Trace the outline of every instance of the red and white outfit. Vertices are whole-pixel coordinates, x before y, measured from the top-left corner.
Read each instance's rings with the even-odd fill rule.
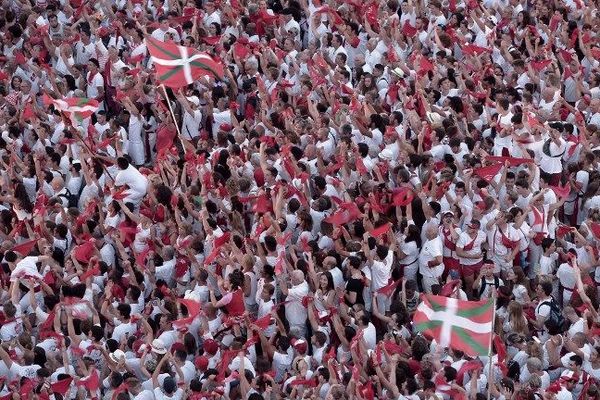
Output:
[[[489,257],[494,263],[494,273],[496,274],[501,271],[507,271],[513,268],[513,264],[512,260],[506,260],[506,257],[510,255],[514,248],[518,246],[519,242],[519,234],[514,228],[508,225],[507,224],[503,231],[498,225],[495,225],[488,234],[488,239],[489,247],[491,250]]]
[[[483,257],[481,249],[482,244],[486,241],[486,235],[480,230],[478,230],[474,238],[466,231],[461,233],[457,242],[456,247],[462,249],[468,256],[482,255],[478,258],[469,258],[459,257],[459,260],[463,276],[466,275],[470,276],[478,273],[483,263]]]
[[[561,285],[563,289],[562,294],[563,304],[567,304],[569,303],[576,286],[576,278],[574,270],[572,266],[568,263],[562,263],[557,270],[556,274]]]
[[[542,243],[543,238],[547,237],[549,232],[548,227],[548,217],[549,205],[544,204],[541,210],[535,207],[532,207],[530,212],[528,215],[531,228],[531,232],[535,234],[535,235],[529,244],[530,254],[530,265],[537,265],[542,253],[541,241]]]
[[[460,270],[460,264],[458,256],[456,253],[456,244],[458,239],[453,239],[451,229],[444,227],[442,224],[439,228],[439,232],[443,242],[443,253],[444,273],[447,274],[451,270]],[[461,232],[460,229],[454,225],[451,226],[460,236]]]

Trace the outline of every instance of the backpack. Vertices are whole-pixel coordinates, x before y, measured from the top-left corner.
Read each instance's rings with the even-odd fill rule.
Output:
[[[480,298],[481,296],[484,292],[485,291],[488,284],[489,284],[485,278],[482,281],[482,282],[480,289],[479,294]],[[499,278],[496,276],[494,276],[494,282],[493,284],[496,289],[498,289],[500,285],[499,282]]]
[[[550,299],[540,303],[537,309],[543,305],[548,305],[550,308],[550,312],[544,325],[549,325],[554,327],[561,328],[561,332],[565,326],[566,321],[562,313],[560,308],[552,296]]]
[[[71,193],[69,189],[65,188],[66,192],[65,194],[61,194],[58,196],[66,198],[68,203],[67,207],[70,208],[77,208],[78,206],[80,196],[84,186],[83,181],[82,183],[79,191],[80,192],[75,194]]]

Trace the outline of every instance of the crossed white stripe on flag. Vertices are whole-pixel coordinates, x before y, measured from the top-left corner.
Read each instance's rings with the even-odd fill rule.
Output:
[[[193,83],[192,71],[191,67],[191,63],[197,60],[202,59],[208,61],[213,61],[209,56],[202,54],[195,54],[189,57],[188,48],[181,46],[177,46],[180,53],[180,59],[165,59],[161,58],[151,57],[151,61],[155,63],[159,64],[163,66],[182,66],[183,71],[186,82],[189,84]]]
[[[62,111],[71,112],[79,112],[81,113],[89,111],[90,112],[94,112],[99,108],[96,106],[91,105],[79,106],[70,106],[66,101],[62,100],[54,100],[54,103],[57,108]]]
[[[457,315],[458,307],[458,300],[453,298],[446,298],[445,310],[435,311],[424,302],[419,307],[420,309],[430,321],[441,321],[442,325],[440,335],[440,345],[444,347],[448,347],[450,343],[452,328],[455,327],[459,327],[478,334],[489,334],[492,329],[492,322],[482,323],[478,323],[464,317]]]

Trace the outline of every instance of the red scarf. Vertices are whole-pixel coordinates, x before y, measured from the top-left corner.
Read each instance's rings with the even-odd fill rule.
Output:
[[[452,242],[451,239],[450,230],[448,229],[442,228],[442,230],[441,230],[444,237],[444,243],[445,247],[452,251],[455,251],[456,249],[456,243]]]
[[[469,243],[464,246],[463,250],[466,251],[471,251],[474,247],[475,242],[478,236],[477,233],[474,239]]]

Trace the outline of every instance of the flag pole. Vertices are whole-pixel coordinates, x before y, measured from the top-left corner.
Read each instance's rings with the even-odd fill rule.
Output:
[[[495,333],[495,322],[496,318],[495,317],[496,302],[497,296],[496,289],[495,287],[492,291],[493,306],[492,308],[493,312],[493,316],[491,328],[491,332],[489,341],[488,360],[488,385],[487,400],[491,400],[491,385],[495,384],[493,374],[492,351],[493,338]]]
[[[177,121],[168,95],[165,86],[161,83],[160,85],[162,89],[172,118],[178,134],[178,137],[181,143],[183,150],[184,154],[186,154],[187,153],[185,144]]]

